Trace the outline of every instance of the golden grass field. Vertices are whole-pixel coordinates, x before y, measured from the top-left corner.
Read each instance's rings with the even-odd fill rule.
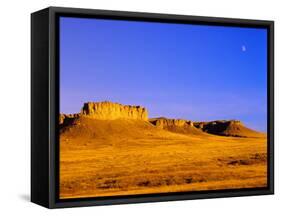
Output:
[[[254,138],[244,138],[221,136],[204,133],[180,134],[157,128],[148,122],[137,120],[97,120],[84,117],[80,117],[71,125],[61,130],[60,139],[60,198],[72,198],[128,195],[185,191],[191,191],[263,187],[267,186],[267,145],[266,137]]]

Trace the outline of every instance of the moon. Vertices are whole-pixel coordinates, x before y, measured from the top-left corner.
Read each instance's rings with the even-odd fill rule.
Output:
[[[241,48],[244,53],[246,50],[246,46],[244,45],[243,44]]]

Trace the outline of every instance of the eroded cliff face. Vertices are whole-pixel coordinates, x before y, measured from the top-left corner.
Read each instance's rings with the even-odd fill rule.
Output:
[[[160,128],[164,129],[168,127],[172,127],[174,126],[179,127],[183,127],[188,125],[189,126],[193,126],[193,122],[182,119],[174,119],[160,118],[156,118],[154,119],[150,119],[149,121],[156,126]]]
[[[207,133],[218,135],[226,136],[243,137],[258,137],[263,136],[263,134],[245,127],[243,123],[241,121],[235,120],[216,120],[218,121],[202,122],[194,122],[194,126],[203,131]]]
[[[81,114],[77,113],[73,114],[60,114],[59,119],[59,124],[62,125],[71,123],[74,119],[78,118]]]
[[[213,129],[222,128],[232,125],[243,126],[243,123],[241,121],[237,120],[216,120],[218,121],[202,122],[194,122],[194,126],[200,129],[205,130]]]
[[[96,119],[105,120],[126,119],[142,120],[147,121],[148,119],[148,112],[144,107],[138,106],[124,105],[117,103],[110,102],[104,101],[106,102],[92,102],[84,103],[84,104],[81,111],[81,115]]]

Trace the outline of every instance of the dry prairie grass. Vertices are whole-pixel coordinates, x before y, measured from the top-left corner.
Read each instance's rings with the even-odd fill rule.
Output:
[[[205,134],[201,136],[197,134],[182,135],[159,129],[147,122],[130,120],[120,120],[110,121],[81,118],[61,131],[60,142],[60,198],[94,197],[124,195],[188,191],[242,188],[263,187],[267,186],[267,177],[266,138],[244,138],[228,137]]]

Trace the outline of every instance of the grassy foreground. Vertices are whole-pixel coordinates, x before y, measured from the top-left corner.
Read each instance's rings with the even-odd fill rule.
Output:
[[[60,141],[60,198],[69,198],[92,197],[174,192],[242,188],[265,187],[267,183],[267,156],[266,137],[254,138],[245,138],[218,136],[205,133],[199,134],[178,134],[154,127],[149,122],[134,120],[96,120],[82,117],[69,126],[61,130]]]

